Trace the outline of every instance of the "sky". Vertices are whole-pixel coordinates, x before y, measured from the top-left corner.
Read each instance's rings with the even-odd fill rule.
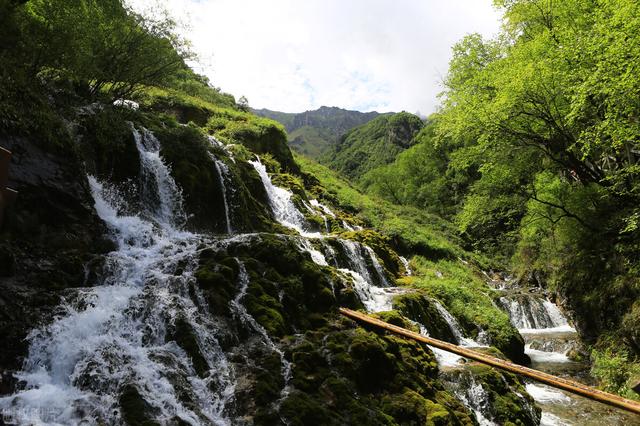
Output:
[[[491,0],[128,0],[136,8],[141,11],[151,3],[161,2],[180,24],[180,31],[190,41],[199,58],[193,66],[196,71],[209,77],[213,85],[236,97],[245,96],[252,108],[265,108],[287,112],[298,112],[315,109],[324,105],[364,111],[407,111],[427,115],[436,110],[453,45],[467,34],[478,32],[487,38],[496,35],[500,26],[500,14],[493,8]]]

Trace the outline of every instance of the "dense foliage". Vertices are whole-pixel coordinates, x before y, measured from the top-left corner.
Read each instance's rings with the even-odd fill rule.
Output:
[[[640,3],[624,0],[575,0],[560,2],[545,0],[502,0],[495,3],[504,13],[503,31],[496,38],[484,41],[479,35],[469,35],[455,47],[440,111],[431,118],[431,123],[419,136],[419,144],[400,155],[392,165],[372,171],[364,181],[369,190],[397,203],[413,205],[454,219],[471,248],[501,258],[523,277],[543,277],[544,284],[566,299],[566,307],[573,311],[582,334],[593,343],[626,347],[631,361],[640,354],[640,331],[637,313],[640,308],[639,208],[640,178],[640,92]]]
[[[143,17],[129,8],[120,0],[70,0],[66,1],[36,0],[24,1],[0,0],[0,96],[3,101],[0,107],[0,123],[3,131],[15,130],[24,133],[51,133],[51,109],[45,93],[54,93],[57,106],[69,106],[77,97],[110,100],[127,97],[144,85],[172,87],[214,103],[234,107],[234,99],[211,86],[207,78],[194,73],[184,62],[192,56],[188,48],[188,43],[176,35],[175,24],[172,20],[161,16],[157,18]]]

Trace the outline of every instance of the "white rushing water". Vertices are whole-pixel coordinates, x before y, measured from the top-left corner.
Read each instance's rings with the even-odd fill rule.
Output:
[[[407,276],[411,276],[413,273],[410,266],[408,259],[402,256],[399,256],[399,258],[405,269],[405,275]]]
[[[20,424],[116,424],[121,422],[118,401],[124,387],[133,386],[151,408],[158,422],[164,423],[178,419],[191,424],[229,424],[223,412],[233,393],[232,371],[212,331],[216,327],[200,312],[204,309],[190,298],[200,236],[179,230],[185,218],[180,192],[160,156],[157,140],[148,132],[135,132],[136,143],[140,152],[142,212],[138,215],[122,215],[124,200],[115,191],[93,178],[89,179],[97,213],[110,229],[118,248],[106,257],[103,283],[93,288],[80,289],[76,297],[63,303],[64,312],[45,328],[34,330],[29,336],[30,347],[23,371],[16,376],[25,383],[25,388],[13,395],[0,399],[0,408]],[[202,377],[196,373],[191,357],[168,336],[177,323],[187,324],[200,348],[208,370]]]
[[[372,249],[354,241],[343,239],[337,239],[347,256],[348,265],[336,265],[341,272],[352,281],[357,294],[369,312],[376,312],[392,310],[392,299],[404,290],[390,286],[383,268]],[[308,231],[306,221],[291,199],[293,195],[289,190],[275,186],[272,182],[264,165],[257,160],[250,162],[259,174],[264,186],[274,215],[277,221],[286,227],[296,230],[301,236],[299,242],[300,248],[308,252],[315,263],[322,266],[328,265],[325,255],[314,247],[311,241],[320,241],[325,237],[320,233]],[[368,257],[378,280],[384,287],[375,286],[364,255]],[[318,207],[333,218],[335,214],[327,207],[322,205],[316,200],[310,200],[311,206]],[[333,249],[329,247],[328,251],[336,262],[337,257]]]
[[[261,179],[265,189],[273,212],[277,221],[283,225],[297,231],[302,235],[307,235],[311,234],[305,230],[306,226],[305,218],[292,201],[293,194],[289,191],[283,188],[274,185],[266,170],[266,167],[258,160],[249,161],[258,173]],[[318,234],[312,234],[313,237]]]
[[[568,323],[567,319],[563,316],[557,306],[548,300],[532,295],[521,295],[517,297],[504,297],[500,298],[500,302],[507,311],[514,326],[524,333],[531,331],[540,332],[545,329],[547,332],[576,331]]]
[[[212,154],[209,155],[214,163],[215,167],[221,186],[224,208],[225,219],[226,229],[227,234],[233,234],[233,229],[230,217],[230,206],[228,201],[228,197],[227,193],[228,191],[226,182],[230,181],[229,173],[230,173],[227,165]]]

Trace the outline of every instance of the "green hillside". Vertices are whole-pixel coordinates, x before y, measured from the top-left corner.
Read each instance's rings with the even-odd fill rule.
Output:
[[[354,127],[364,124],[381,114],[372,111],[366,113],[339,108],[322,106],[318,109],[299,113],[285,113],[266,109],[252,110],[257,115],[270,118],[279,122],[284,126],[288,133],[288,137],[291,148],[311,158],[317,159],[339,141],[341,136]]]
[[[370,170],[394,161],[397,155],[414,144],[414,138],[423,127],[423,122],[419,117],[409,113],[402,112],[397,114],[380,116],[366,124],[352,130],[343,136],[338,144],[328,151],[320,158],[321,162],[338,171],[348,178],[356,180]]]

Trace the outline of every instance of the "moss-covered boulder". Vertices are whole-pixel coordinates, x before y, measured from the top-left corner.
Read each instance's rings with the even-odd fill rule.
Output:
[[[341,318],[316,331],[305,333],[304,337],[295,341],[287,350],[293,361],[293,385],[298,391],[290,395],[283,401],[281,413],[289,424],[302,425],[314,420],[318,424],[338,425],[347,424],[372,425],[426,424],[431,425],[473,425],[472,414],[445,390],[437,379],[437,366],[432,353],[421,344],[392,336],[381,335],[359,328],[353,328],[355,323]]]
[[[457,340],[445,318],[440,313],[435,306],[435,302],[430,298],[419,292],[403,294],[394,299],[393,307],[404,315],[421,324],[426,327],[432,337],[452,343],[457,344]]]

